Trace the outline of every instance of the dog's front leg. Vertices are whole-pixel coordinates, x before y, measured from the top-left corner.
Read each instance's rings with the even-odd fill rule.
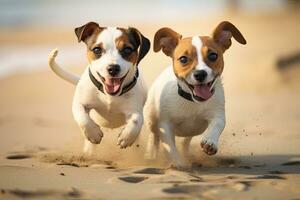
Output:
[[[118,140],[118,144],[121,148],[125,148],[132,145],[135,141],[139,134],[141,130],[143,122],[143,115],[139,112],[133,112],[135,113],[130,113],[126,114],[126,125],[125,127],[119,135]]]
[[[204,152],[209,155],[213,155],[217,153],[218,149],[218,145],[219,137],[224,129],[225,125],[225,114],[223,113],[218,115],[217,115],[209,121],[209,124],[207,129],[203,136],[201,143],[201,147],[202,147]]]
[[[167,153],[169,158],[174,166],[179,169],[187,167],[187,163],[181,158],[178,151],[176,147],[175,141],[175,137],[171,130],[170,125],[168,122],[160,122],[159,127],[161,141],[164,148]]]
[[[90,142],[94,144],[98,144],[100,143],[103,136],[103,134],[99,126],[90,118],[89,113],[91,109],[77,102],[74,102],[72,107],[73,115],[81,130],[84,135]]]

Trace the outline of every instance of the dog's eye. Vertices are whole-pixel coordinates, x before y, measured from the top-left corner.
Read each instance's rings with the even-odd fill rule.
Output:
[[[187,64],[188,62],[188,57],[184,56],[181,56],[179,59],[179,61],[183,64]]]
[[[207,56],[208,60],[212,61],[213,62],[217,60],[218,56],[218,54],[214,52],[210,52]]]
[[[94,47],[92,51],[94,52],[94,54],[101,55],[102,53],[102,49],[99,47],[95,47],[95,49]]]
[[[130,47],[126,47],[122,49],[121,52],[123,55],[130,55],[133,51],[134,50]]]

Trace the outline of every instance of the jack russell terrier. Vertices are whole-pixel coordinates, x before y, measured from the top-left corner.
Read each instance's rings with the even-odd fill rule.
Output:
[[[150,47],[150,41],[145,37],[135,28],[101,27],[96,22],[90,22],[74,30],[79,42],[83,41],[87,47],[87,56],[89,64],[80,78],[62,69],[55,61],[58,51],[54,49],[49,56],[49,64],[53,71],[63,79],[77,86],[73,100],[72,110],[73,115],[81,130],[86,139],[83,151],[89,154],[93,153],[93,144],[99,144],[103,136],[101,127],[116,128],[125,125],[118,137],[118,144],[121,148],[125,148],[133,144],[140,132],[143,122],[143,108],[147,95],[147,89],[144,81],[138,68],[140,62],[148,52]]]
[[[190,142],[193,136],[204,133],[201,142],[201,146],[206,154],[211,155],[216,154],[218,147],[218,143],[219,137],[225,126],[225,103],[223,87],[220,78],[224,67],[223,54],[231,45],[231,39],[232,37],[241,44],[246,44],[246,41],[241,33],[232,23],[226,21],[219,24],[211,36],[197,36],[184,38],[179,34],[169,28],[163,28],[157,31],[154,38],[154,51],[157,52],[161,50],[168,56],[172,58],[172,66],[168,67],[155,81],[149,91],[147,100],[145,104],[144,111],[145,122],[151,132],[149,136],[146,153],[146,159],[155,159],[158,151],[160,140],[168,154],[171,162],[177,167],[185,167],[185,161],[180,157],[175,144],[175,136],[184,137],[182,144],[183,146],[183,155],[187,155]]]

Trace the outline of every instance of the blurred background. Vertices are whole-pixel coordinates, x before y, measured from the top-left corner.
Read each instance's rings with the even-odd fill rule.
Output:
[[[246,38],[248,44],[243,46],[234,41],[232,46],[225,54],[225,70],[223,74],[223,79],[226,95],[227,125],[221,144],[231,148],[221,148],[221,153],[241,153],[241,148],[247,156],[256,152],[265,153],[300,153],[300,132],[300,36],[300,1],[292,0],[221,0],[215,1],[193,0],[160,0],[146,1],[130,0],[126,1],[104,0],[99,1],[63,0],[58,1],[42,0],[0,0],[0,89],[1,93],[0,106],[0,134],[5,136],[6,141],[1,144],[0,149],[6,149],[13,146],[41,143],[51,146],[60,146],[73,137],[80,137],[79,130],[72,118],[71,111],[71,104],[73,92],[75,87],[57,77],[49,68],[47,62],[48,53],[55,47],[60,50],[57,60],[62,66],[75,73],[80,74],[87,64],[85,44],[77,42],[73,29],[90,21],[96,21],[102,26],[118,26],[123,27],[134,26],[153,42],[153,34],[161,27],[168,26],[185,36],[202,35],[209,35],[216,26],[222,21],[227,20],[236,25]],[[140,67],[149,86],[162,70],[172,61],[161,53],[154,54],[152,50],[141,63]],[[245,143],[254,144],[255,147],[243,148]],[[57,135],[62,139],[57,141]]]
[[[38,69],[45,68],[45,61],[44,57],[52,47],[56,47],[65,48],[62,60],[73,61],[69,64],[85,65],[85,59],[70,59],[74,54],[78,53],[83,49],[77,47],[75,38],[73,33],[73,29],[84,24],[89,21],[95,21],[99,23],[103,26],[137,26],[142,29],[145,29],[144,33],[151,38],[155,31],[162,26],[170,26],[188,35],[199,34],[209,34],[214,27],[222,20],[239,20],[237,26],[242,28],[246,25],[248,29],[265,29],[263,37],[267,36],[272,37],[286,37],[281,34],[282,25],[286,26],[291,32],[295,32],[291,19],[297,21],[300,3],[296,0],[267,0],[263,1],[257,0],[250,1],[244,0],[222,0],[218,1],[190,0],[186,1],[176,0],[155,0],[151,2],[132,0],[127,1],[105,0],[100,1],[94,0],[87,1],[73,0],[65,0],[55,1],[45,0],[41,1],[37,0],[27,0],[23,1],[13,0],[0,0],[1,60],[0,76],[10,73],[16,73],[33,69]],[[292,52],[297,48],[293,49],[282,49],[282,54]],[[262,40],[262,38],[257,37],[255,44]],[[19,55],[19,59],[15,59],[14,54]],[[262,27],[258,26],[264,22],[266,24]],[[287,15],[292,16],[289,20]],[[243,34],[247,35],[246,29]],[[35,53],[34,59],[31,55]],[[294,44],[298,41],[292,41]]]

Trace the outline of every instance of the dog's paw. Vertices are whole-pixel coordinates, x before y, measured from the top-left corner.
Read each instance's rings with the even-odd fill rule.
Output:
[[[202,148],[205,153],[209,155],[213,155],[217,153],[218,149],[218,142],[214,139],[209,137],[205,137],[202,139],[201,146]]]
[[[121,133],[119,135],[118,140],[118,144],[120,147],[121,148],[125,148],[130,146],[134,143],[137,138],[139,134],[139,132],[136,128],[130,129],[132,128],[125,127]]]
[[[99,126],[92,122],[88,123],[87,125],[81,126],[81,128],[85,136],[90,142],[94,144],[98,144],[100,143],[103,136],[103,134]]]
[[[186,171],[190,169],[191,167],[191,166],[187,161],[180,159],[179,160],[173,161],[169,168],[174,169],[181,171]]]
[[[86,156],[93,156],[95,152],[95,147],[96,145],[91,143],[89,140],[85,140],[83,151]]]

